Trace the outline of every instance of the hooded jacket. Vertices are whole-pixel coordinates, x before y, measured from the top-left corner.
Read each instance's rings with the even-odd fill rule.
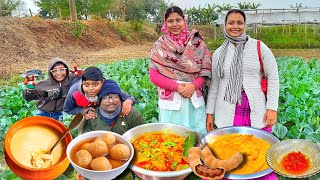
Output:
[[[27,89],[23,90],[23,96],[27,101],[36,100],[37,100],[36,107],[40,110],[44,112],[62,112],[65,99],[69,89],[69,86],[72,81],[75,77],[73,74],[69,73],[69,68],[67,64],[63,59],[59,58],[54,58],[49,62],[48,67],[48,78],[36,84],[35,89],[36,90],[31,90],[31,91]],[[67,68],[66,73],[67,71],[67,74],[64,80],[60,82],[54,79],[53,75],[50,71],[56,63],[62,63]]]

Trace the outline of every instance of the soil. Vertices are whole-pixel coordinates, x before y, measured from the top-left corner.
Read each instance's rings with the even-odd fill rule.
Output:
[[[139,58],[144,58],[148,56],[152,43],[159,37],[155,31],[152,26],[146,26],[139,32],[130,31],[130,27],[128,23],[115,23],[103,20],[93,21],[88,21],[80,22],[87,27],[82,33],[81,37],[76,37],[71,31],[76,29],[80,33],[75,24],[68,21],[59,21],[28,18],[0,18],[0,67],[0,79],[5,79],[11,77],[12,75],[19,74],[31,69],[39,69],[46,72],[47,65],[50,60],[55,57],[60,57],[66,60],[71,67],[75,65],[93,65],[99,63],[107,63],[118,59]]]
[[[65,59],[71,66],[78,65],[93,65],[99,63],[108,63],[117,60],[122,60],[134,58],[144,58],[149,56],[150,49],[153,43],[158,36],[153,27],[144,28],[142,35],[134,32],[130,32],[124,35],[115,29],[114,23],[107,22],[102,20],[85,22],[86,28],[80,38],[75,36],[71,33],[75,25],[68,21],[63,21],[45,20],[33,18],[0,18],[1,29],[0,30],[0,67],[0,79],[5,79],[13,75],[21,73],[31,69],[39,69],[45,71],[48,63],[53,57],[60,57]],[[272,50],[276,57],[283,56],[289,56],[301,57],[304,59],[311,59],[313,58],[320,59],[320,49],[274,49]],[[203,37],[210,36],[210,32],[205,29],[207,28],[202,28]],[[120,26],[120,28],[125,28],[125,26]]]

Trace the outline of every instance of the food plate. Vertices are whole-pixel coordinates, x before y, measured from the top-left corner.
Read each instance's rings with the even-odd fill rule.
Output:
[[[124,132],[123,137],[130,141],[133,139],[142,135],[145,133],[156,132],[162,132],[160,131],[168,132],[185,137],[190,133],[193,132],[193,131],[183,126],[178,125],[169,123],[148,123],[150,124],[146,124],[135,127],[129,130],[125,133]],[[188,176],[192,171],[190,167],[186,169],[174,171],[157,172],[157,171],[148,170],[138,167],[132,163],[128,166],[134,173],[142,179],[147,180],[182,180]],[[196,144],[197,144],[200,138],[196,134]]]
[[[283,176],[291,178],[304,178],[309,177],[316,174],[320,172],[320,149],[319,145],[316,144],[306,140],[296,139],[288,139],[290,140],[285,140],[275,144],[271,146],[271,147],[268,151],[266,156],[268,165],[277,173]],[[297,152],[299,151],[309,157],[310,164],[310,168],[307,171],[302,174],[297,175],[288,173],[288,172],[283,169],[280,164],[281,159],[287,154],[293,152]]]
[[[280,141],[274,136],[270,133],[268,133],[262,130],[250,127],[242,126],[233,126],[231,127],[227,127],[216,129],[207,133],[207,134],[201,136],[201,143],[205,145],[206,144],[215,136],[219,136],[227,134],[235,133],[246,134],[252,134],[257,138],[259,138],[266,141],[271,145],[275,144],[276,143]],[[258,178],[266,175],[272,172],[272,168],[268,168],[264,170],[256,173],[248,174],[230,174],[226,173],[224,177],[230,179],[249,179]]]

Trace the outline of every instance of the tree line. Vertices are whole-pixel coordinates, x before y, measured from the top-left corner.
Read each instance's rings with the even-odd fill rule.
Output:
[[[40,8],[39,16],[43,18],[56,19],[85,19],[104,18],[113,20],[116,19],[120,19],[124,21],[137,20],[147,20],[153,22],[159,23],[163,21],[163,15],[166,9],[174,4],[167,0],[34,0],[35,4]],[[184,10],[188,17],[188,23],[195,25],[202,25],[211,24],[218,18],[218,14],[222,11],[226,11],[235,8],[244,10],[247,9],[256,9],[260,7],[262,3],[239,2],[236,7],[229,4],[224,4],[220,5],[216,4],[208,4],[204,7],[192,7]],[[12,16],[12,12],[23,5],[24,1],[22,0],[0,0],[0,16]],[[296,4],[290,7],[294,8],[298,8],[302,7],[302,4]]]
[[[69,13],[75,11],[77,19],[107,18],[108,19],[121,19],[125,21],[136,20],[148,20],[156,22],[163,18],[164,11],[168,8],[170,4],[166,3],[165,0],[34,0],[35,4],[40,8],[39,12],[39,16],[43,18],[56,19],[69,19],[75,16]],[[13,12],[25,1],[21,0],[0,0],[0,16],[12,16]]]

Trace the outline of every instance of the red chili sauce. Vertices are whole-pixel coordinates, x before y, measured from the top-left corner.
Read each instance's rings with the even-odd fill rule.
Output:
[[[300,152],[300,151],[296,152],[292,152],[283,157],[280,163],[283,169],[287,171],[288,173],[298,175],[303,173],[308,170],[310,166],[310,162],[308,157]]]

